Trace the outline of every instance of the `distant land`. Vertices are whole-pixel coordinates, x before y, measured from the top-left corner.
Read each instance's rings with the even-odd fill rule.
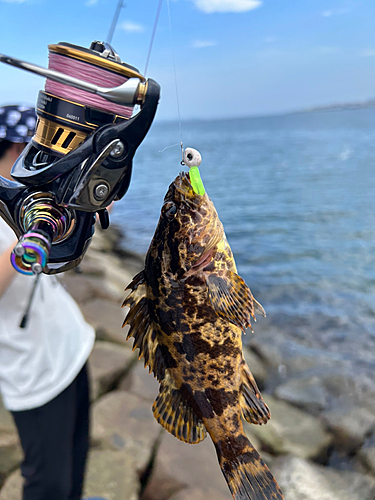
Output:
[[[302,110],[296,111],[292,113],[303,113],[321,111],[332,111],[353,110],[369,108],[375,108],[375,98],[372,99],[360,102],[344,103],[337,103],[328,105],[320,106],[316,106]]]

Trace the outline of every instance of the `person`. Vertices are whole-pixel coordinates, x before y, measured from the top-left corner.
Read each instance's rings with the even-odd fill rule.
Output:
[[[21,470],[24,479],[23,500],[81,500],[88,445],[89,427],[89,391],[86,363],[93,347],[95,334],[93,328],[85,322],[76,303],[54,276],[41,275],[36,285],[36,278],[20,274],[11,266],[10,255],[17,241],[12,229],[0,217],[0,389],[5,407],[12,413],[19,435],[24,454]],[[34,109],[18,106],[2,106],[0,110],[0,175],[11,180],[10,171],[14,162],[32,135],[36,121]],[[28,308],[29,312],[27,320],[24,315]]]

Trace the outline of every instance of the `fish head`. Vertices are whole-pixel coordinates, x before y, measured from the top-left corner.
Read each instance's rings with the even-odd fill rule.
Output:
[[[159,259],[162,273],[171,274],[179,280],[193,274],[209,264],[212,259],[214,248],[222,239],[224,235],[224,230],[213,203],[206,193],[199,195],[193,190],[188,173],[182,172],[171,184],[165,196],[158,225],[149,252]]]

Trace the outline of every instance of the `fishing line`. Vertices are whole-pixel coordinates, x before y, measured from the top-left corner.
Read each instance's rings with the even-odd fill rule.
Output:
[[[177,144],[174,144],[170,146],[165,147],[163,150],[159,151],[159,153],[163,153],[165,150],[176,146],[180,146],[180,143],[175,143]]]
[[[116,28],[120,13],[121,9],[121,8],[126,7],[126,3],[124,6],[123,0],[119,0],[115,12],[110,28],[107,38],[107,42],[110,44],[112,41],[113,36]]]
[[[152,34],[149,49],[145,67],[144,76],[146,76],[147,71],[149,63],[151,53],[154,41],[156,31],[159,20],[162,4],[163,0],[159,0],[157,11],[156,15]]]
[[[172,22],[170,8],[170,2],[171,1],[167,0],[167,5],[169,22],[170,32],[171,43],[173,63],[174,71],[174,76],[176,96],[178,116],[179,123],[180,137],[180,144],[181,148],[182,162],[184,161],[183,138],[182,137],[182,126],[180,108],[178,89],[177,75],[175,59],[174,44],[174,39],[173,35]]]

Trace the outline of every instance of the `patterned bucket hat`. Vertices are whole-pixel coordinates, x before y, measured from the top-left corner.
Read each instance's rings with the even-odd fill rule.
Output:
[[[25,106],[11,105],[0,107],[0,141],[5,140],[15,143],[29,142],[33,136],[37,117],[33,108]]]

